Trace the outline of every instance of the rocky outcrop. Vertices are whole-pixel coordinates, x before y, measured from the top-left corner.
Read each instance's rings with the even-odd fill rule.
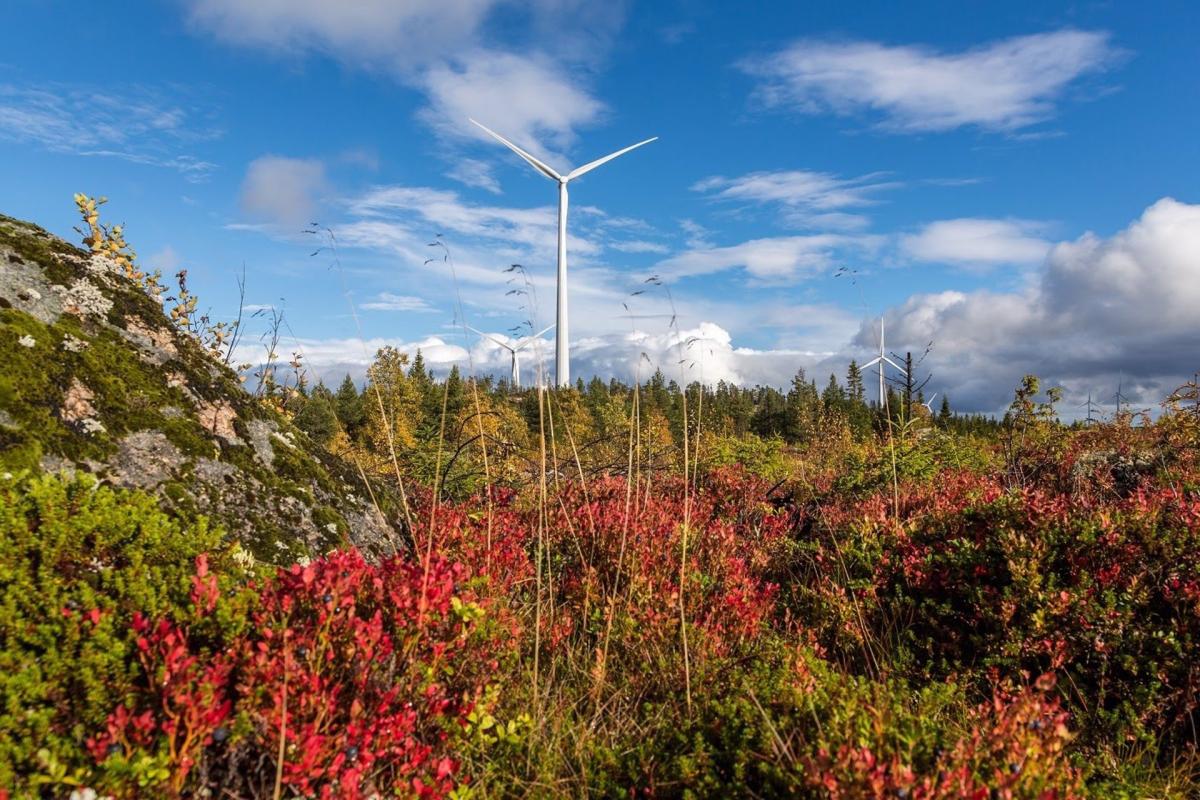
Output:
[[[205,514],[263,560],[281,562],[351,542],[369,551],[390,552],[399,540],[386,490],[368,491],[358,473],[308,440],[304,434],[243,390],[239,376],[170,322],[158,301],[126,276],[115,262],[87,253],[33,225],[0,215],[0,462],[0,472],[83,470],[113,484],[153,491],[168,510],[187,518]]]

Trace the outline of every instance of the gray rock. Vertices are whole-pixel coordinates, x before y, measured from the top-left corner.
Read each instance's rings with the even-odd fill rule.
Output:
[[[183,460],[179,451],[160,431],[138,431],[120,439],[118,453],[109,464],[110,477],[119,485],[144,489],[153,489],[173,476],[179,468]]]

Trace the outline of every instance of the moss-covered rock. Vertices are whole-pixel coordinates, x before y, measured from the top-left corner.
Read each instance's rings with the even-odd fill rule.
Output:
[[[235,372],[211,356],[194,337],[172,325],[159,303],[106,258],[87,253],[33,225],[0,215],[0,436],[0,471],[84,471],[115,485],[155,492],[164,508],[183,518],[207,515],[263,560],[280,562],[350,541],[370,551],[390,551],[400,538],[387,518],[386,493],[374,492],[385,504],[383,511],[375,508],[357,473],[310,441],[306,435],[246,392]]]

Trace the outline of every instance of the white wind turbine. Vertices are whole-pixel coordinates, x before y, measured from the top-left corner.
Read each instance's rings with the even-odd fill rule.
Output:
[[[928,401],[922,403],[927,409],[932,417],[934,413],[932,406],[932,403],[937,394],[936,392],[929,397]]]
[[[567,184],[572,180],[634,149],[654,141],[659,137],[654,137],[637,143],[579,167],[563,175],[508,140],[472,119],[470,121],[513,151],[540,173],[559,184],[559,195],[557,269],[557,292],[555,361],[556,383],[560,386],[570,385],[566,234],[568,203]]]
[[[866,369],[878,363],[879,399],[880,408],[885,407],[885,384],[884,363],[888,364],[899,370],[906,375],[905,370],[887,357],[885,347],[885,339],[884,320],[881,315],[880,322],[880,346],[879,355],[871,361],[863,365],[862,369]]]
[[[536,334],[512,343],[483,332],[470,326],[465,326],[472,332],[491,341],[509,352],[511,356],[511,383],[514,388],[520,388],[520,370],[518,353],[555,327],[551,325]]]

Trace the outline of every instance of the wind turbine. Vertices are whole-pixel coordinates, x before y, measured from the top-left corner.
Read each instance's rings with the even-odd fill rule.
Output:
[[[1116,402],[1116,415],[1119,417],[1121,413],[1121,404],[1123,400],[1127,400],[1129,398],[1122,393],[1123,379],[1118,385],[1114,398]]]
[[[527,337],[512,344],[470,326],[465,326],[472,332],[491,341],[504,349],[509,351],[511,356],[511,383],[514,388],[520,388],[520,382],[519,351],[536,341],[556,326],[551,325],[534,335]]]
[[[868,368],[878,363],[879,394],[879,403],[881,410],[885,405],[885,384],[884,363],[888,364],[899,370],[906,375],[907,374],[905,370],[887,357],[885,349],[885,341],[884,320],[881,315],[880,322],[880,348],[879,355],[874,359],[863,365],[862,369]]]
[[[637,143],[586,164],[563,175],[508,140],[471,118],[470,121],[513,151],[540,173],[546,177],[557,182],[559,187],[558,237],[557,260],[557,290],[555,363],[556,381],[559,386],[570,386],[568,301],[567,278],[566,232],[568,209],[568,198],[567,183],[632,150],[654,141],[659,137],[654,137]]]
[[[1092,400],[1092,393],[1089,391],[1086,402],[1077,406],[1079,408],[1086,408],[1087,412],[1086,419],[1086,424],[1092,424],[1096,421],[1093,412],[1094,408],[1096,407]]]
[[[922,403],[927,409],[929,412],[931,417],[935,416],[932,406],[932,403],[937,394],[936,392],[929,397],[928,401]]]

